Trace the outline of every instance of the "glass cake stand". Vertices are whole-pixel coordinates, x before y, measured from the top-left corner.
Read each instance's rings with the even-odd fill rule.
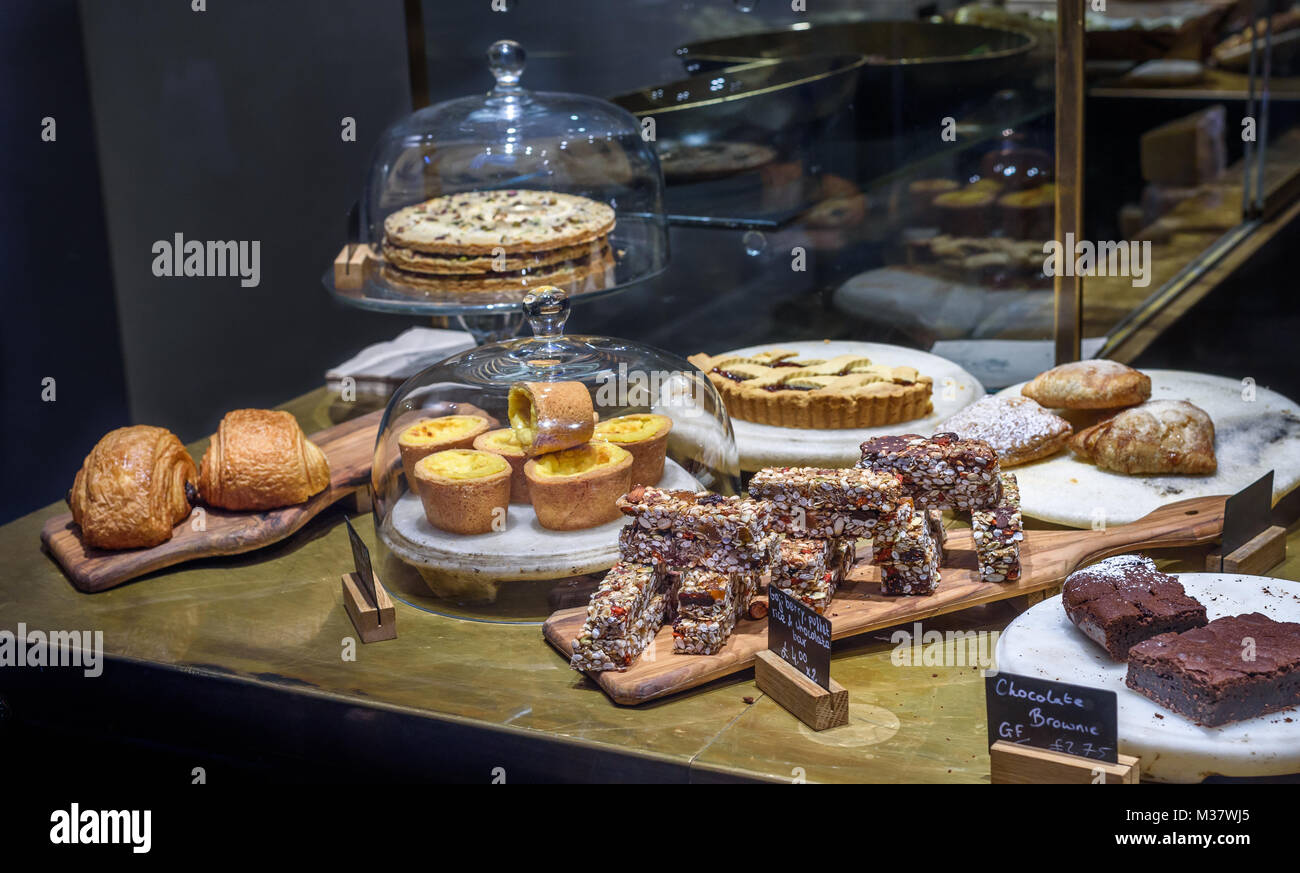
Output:
[[[642,135],[641,122],[626,109],[587,95],[529,91],[520,85],[526,54],[517,42],[502,39],[489,48],[486,59],[496,84],[488,93],[451,100],[419,110],[387,129],[375,149],[348,247],[348,264],[356,245],[368,246],[360,276],[349,276],[340,284],[332,267],[322,281],[334,298],[347,305],[394,314],[456,317],[480,343],[512,337],[522,324],[520,301],[531,289],[544,285],[558,285],[575,303],[607,296],[662,274],[669,262],[663,178],[656,152]],[[429,274],[396,273],[384,263],[385,219],[397,210],[439,197],[490,190],[541,191],[575,195],[610,205],[616,221],[608,237],[609,254],[582,256],[545,267],[463,277],[491,279],[497,290],[436,288],[439,277]],[[418,275],[414,284],[400,281]]]

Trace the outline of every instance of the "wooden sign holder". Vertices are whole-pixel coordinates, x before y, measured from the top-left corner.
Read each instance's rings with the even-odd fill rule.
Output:
[[[349,258],[349,246],[344,246],[335,258],[333,265],[333,274],[335,287],[340,290],[355,291],[362,287],[366,261],[375,258],[370,246],[366,244],[356,244]]]
[[[1271,526],[1229,554],[1223,555],[1220,549],[1213,549],[1206,557],[1206,572],[1219,572],[1249,575],[1264,575],[1270,570],[1285,560],[1287,551],[1286,529],[1280,526]],[[1222,568],[1220,570],[1220,559],[1222,554]]]
[[[755,654],[755,680],[758,688],[812,729],[817,731],[848,724],[848,691],[830,678],[829,690],[821,687],[770,650],[761,650]]]
[[[1107,784],[1137,784],[1140,779],[1140,758],[1119,753],[1118,763],[1112,764],[1091,759],[998,740],[990,748],[990,774],[992,784],[1091,784],[1103,782]]]
[[[370,643],[397,638],[394,605],[376,575],[374,580],[377,603],[371,603],[355,572],[342,574],[342,589],[345,608],[363,642]]]

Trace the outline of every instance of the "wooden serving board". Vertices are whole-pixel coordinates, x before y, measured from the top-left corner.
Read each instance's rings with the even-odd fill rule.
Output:
[[[1132,523],[1096,531],[1026,531],[1021,547],[1022,578],[1014,583],[983,583],[979,578],[970,530],[950,531],[940,584],[934,595],[917,597],[881,595],[878,568],[865,561],[857,562],[829,608],[834,640],[1045,589],[1059,584],[1083,563],[1133,550],[1179,547],[1210,543],[1222,534],[1225,497],[1202,497],[1169,504]],[[674,655],[671,628],[665,627],[642,657],[626,672],[605,671],[591,676],[617,704],[638,704],[707,683],[751,667],[757,652],[767,647],[767,620],[741,620],[722,652],[712,656]],[[585,606],[556,612],[542,625],[545,639],[567,657],[586,617]]]
[[[381,409],[308,436],[327,456],[331,473],[331,486],[302,504],[268,512],[239,512],[206,507],[206,530],[194,531],[190,517],[175,526],[171,540],[151,548],[116,551],[86,547],[69,512],[52,518],[43,527],[40,539],[79,590],[89,593],[100,592],[156,570],[197,559],[242,553],[270,545],[291,535],[326,508],[360,488],[368,486]]]

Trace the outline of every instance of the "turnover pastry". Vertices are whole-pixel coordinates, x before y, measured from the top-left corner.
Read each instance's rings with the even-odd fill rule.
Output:
[[[1040,374],[1022,387],[1021,393],[1035,400],[1044,407],[1064,409],[1108,409],[1135,405],[1149,399],[1151,391],[1151,379],[1139,371],[1114,361],[1104,360],[1087,360],[1064,364]]]
[[[324,453],[304,435],[296,419],[289,412],[255,409],[242,409],[227,412],[202,459],[199,472],[199,490],[203,500],[210,505],[233,510],[269,510],[302,503],[330,486],[330,469]]]
[[[116,429],[101,438],[83,462],[68,496],[74,522],[80,526],[84,544],[101,549],[125,549],[155,546],[170,539],[174,526],[188,516],[197,472],[194,462],[176,436],[164,428],[141,425]]]
[[[517,382],[512,385],[508,397],[508,419],[519,443],[529,457],[562,450],[585,444],[592,438],[596,416],[590,393],[585,385],[578,381],[561,382]]]
[[[1177,474],[1212,475],[1217,468],[1214,446],[1215,436],[1213,421],[1203,410],[1186,401],[1155,400],[1124,411],[1075,435],[1070,445],[1076,454],[1102,468],[1128,474]]]
[[[529,460],[524,469],[529,482],[529,495],[539,523],[545,528],[555,530],[574,530],[588,528],[616,520],[621,512],[615,502],[631,489],[633,455],[616,445],[602,441],[542,455]]]
[[[511,493],[511,466],[501,455],[470,449],[451,449],[430,454],[416,463],[413,480],[429,523],[439,529],[458,534],[480,534],[504,529]]]
[[[1074,430],[1069,422],[1045,409],[1032,399],[1021,396],[988,396],[961,410],[937,426],[937,430],[957,433],[960,437],[987,442],[998,454],[1001,467],[1015,466],[1053,455],[1065,448]]]

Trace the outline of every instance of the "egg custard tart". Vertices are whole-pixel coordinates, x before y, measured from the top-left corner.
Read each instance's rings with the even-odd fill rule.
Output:
[[[672,420],[666,416],[655,414],[628,414],[597,423],[593,438],[615,444],[631,453],[633,457],[631,480],[632,487],[639,485],[657,485],[663,474],[665,462],[668,437],[672,427]]]
[[[517,439],[529,458],[586,444],[591,438],[596,417],[589,390],[581,382],[517,382],[512,385],[508,397],[508,417]]]
[[[540,524],[551,530],[575,530],[588,528],[616,520],[621,515],[615,501],[631,489],[633,455],[629,452],[611,443],[600,441],[532,458],[525,466],[530,499]]]
[[[401,431],[398,440],[398,445],[408,482],[413,482],[415,465],[423,458],[436,452],[451,449],[472,447],[475,438],[489,429],[490,423],[484,418],[472,415],[450,415],[423,419]]]
[[[501,455],[469,449],[451,449],[433,453],[421,459],[415,466],[414,476],[415,488],[422,502],[427,520],[436,528],[457,534],[481,534],[504,529],[511,490],[511,467]]]
[[[527,479],[523,470],[528,459],[518,441],[512,428],[508,427],[485,432],[474,439],[473,449],[498,455],[505,459],[511,468],[511,503],[529,503]]]

